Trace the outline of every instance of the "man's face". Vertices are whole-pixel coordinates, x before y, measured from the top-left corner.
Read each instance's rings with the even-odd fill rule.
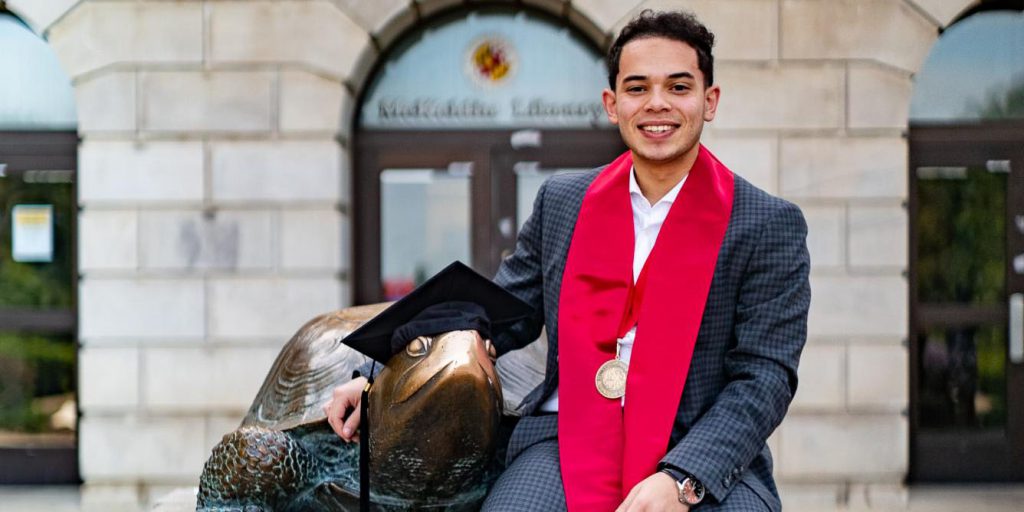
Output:
[[[649,37],[631,41],[623,47],[615,91],[605,90],[602,98],[609,120],[618,126],[625,143],[632,150],[635,166],[650,168],[692,163],[698,150],[698,145],[704,122],[714,119],[720,93],[717,84],[705,89],[703,73],[699,70],[696,50],[686,43],[659,37]]]

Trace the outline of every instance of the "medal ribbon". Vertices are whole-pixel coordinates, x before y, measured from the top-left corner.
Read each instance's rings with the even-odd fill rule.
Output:
[[[733,174],[701,145],[696,160],[663,225],[645,266],[634,287],[632,263],[635,242],[628,182],[633,160],[629,151],[619,157],[596,177],[584,196],[569,249],[560,292],[558,320],[559,380],[559,435],[560,465],[569,511],[613,511],[637,483],[655,473],[658,461],[665,455],[691,361],[719,251],[732,211]],[[602,397],[595,387],[595,375],[600,365],[615,357],[616,341],[636,324],[637,329],[627,377],[625,408],[620,400]]]
[[[617,331],[618,335],[617,338],[623,338],[638,322],[645,289],[646,289],[647,266],[646,261],[635,284],[630,286],[629,299],[622,320]]]

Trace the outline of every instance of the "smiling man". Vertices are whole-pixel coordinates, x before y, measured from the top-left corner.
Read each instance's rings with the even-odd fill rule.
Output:
[[[618,127],[629,151],[601,170],[550,178],[538,193],[533,212],[519,236],[515,253],[504,261],[494,281],[536,307],[540,315],[494,340],[500,354],[528,344],[547,326],[549,350],[544,382],[523,401],[524,415],[512,435],[507,451],[507,468],[493,488],[483,508],[490,511],[549,510],[596,511],[781,510],[766,439],[781,421],[796,390],[798,360],[806,338],[806,320],[810,297],[805,221],[798,207],[763,192],[730,171],[699,143],[705,122],[713,121],[722,91],[713,81],[713,35],[689,13],[644,11],[624,28],[608,53],[609,87],[602,95],[608,119]]]
[[[722,91],[713,81],[713,35],[690,14],[645,11],[626,25],[608,53],[609,89],[602,92],[605,111],[630,150],[605,167],[590,172],[555,176],[542,185],[513,253],[502,264],[494,281],[535,308],[537,314],[495,335],[493,342],[499,355],[533,342],[546,326],[549,347],[544,380],[518,407],[524,413],[508,442],[505,469],[483,504],[484,511],[563,510],[594,512],[681,511],[777,511],[781,508],[766,440],[782,420],[797,388],[797,365],[805,340],[810,292],[805,220],[797,206],[761,191],[725,167],[700,142],[704,123],[713,121]],[[365,379],[360,378],[338,388],[327,410],[333,428],[348,442],[356,438],[358,411],[345,418],[345,410],[357,408]]]

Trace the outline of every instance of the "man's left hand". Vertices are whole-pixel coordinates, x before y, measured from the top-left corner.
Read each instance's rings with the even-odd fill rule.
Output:
[[[679,501],[679,494],[677,484],[671,476],[661,472],[657,472],[634,486],[622,504],[617,508],[615,512],[640,512],[644,511],[653,512],[669,511],[688,512],[690,507]]]

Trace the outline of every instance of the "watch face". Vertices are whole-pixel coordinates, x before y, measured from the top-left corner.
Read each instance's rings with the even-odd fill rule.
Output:
[[[692,506],[698,504],[703,500],[705,492],[703,485],[691,478],[687,478],[683,480],[680,490],[681,497],[685,503]]]

